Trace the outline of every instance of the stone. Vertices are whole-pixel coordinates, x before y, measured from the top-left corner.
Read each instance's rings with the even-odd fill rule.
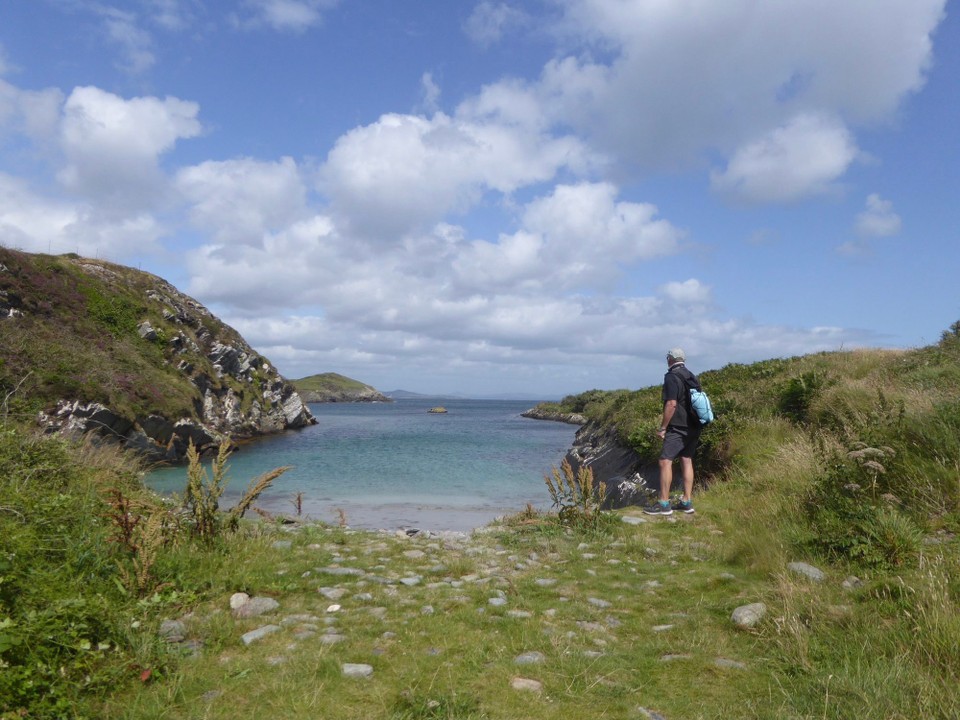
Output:
[[[621,518],[624,523],[632,525],[637,525],[646,523],[648,521],[646,519],[638,516],[629,515],[625,515]]]
[[[535,651],[524,653],[515,658],[514,662],[519,665],[536,664],[544,662],[546,658],[542,653]]]
[[[230,596],[230,610],[238,610],[249,602],[250,602],[250,596],[245,593],[235,593]]]
[[[267,625],[246,633],[240,637],[244,645],[249,645],[281,629],[279,625]]]
[[[608,601],[601,599],[592,597],[588,598],[588,602],[593,605],[599,608],[604,609],[611,607],[612,604]]]
[[[731,615],[731,619],[736,626],[743,629],[749,629],[755,627],[762,619],[766,614],[767,608],[764,603],[758,602],[737,607]]]
[[[746,669],[747,665],[741,662],[725,658],[719,657],[714,660],[714,665],[721,668],[730,669]]]
[[[372,677],[374,671],[373,667],[367,664],[347,663],[342,664],[342,673],[344,677],[362,679]]]
[[[526,691],[538,693],[542,692],[543,687],[542,683],[537,680],[519,677],[514,677],[511,681],[511,687],[515,690],[522,691]]]
[[[245,618],[256,617],[275,610],[280,607],[279,602],[272,598],[259,596],[250,598],[244,603],[233,609],[234,616],[238,618]]]
[[[328,600],[335,601],[341,600],[341,599],[350,592],[343,588],[337,588],[321,587],[317,591]]]
[[[863,586],[863,581],[856,576],[850,575],[843,581],[842,585],[843,589],[852,590],[858,589]]]
[[[825,574],[819,569],[813,566],[803,562],[790,562],[787,567],[790,571],[795,574],[801,575],[815,582],[822,582],[825,578]]]

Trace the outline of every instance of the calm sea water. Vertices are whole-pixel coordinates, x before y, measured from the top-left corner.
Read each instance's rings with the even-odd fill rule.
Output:
[[[271,512],[295,514],[294,495],[302,493],[302,513],[310,518],[336,523],[342,510],[350,527],[371,529],[413,527],[435,530],[467,530],[484,525],[499,515],[521,511],[529,502],[542,510],[551,504],[542,476],[559,463],[573,442],[576,426],[520,417],[520,413],[536,404],[532,401],[429,400],[411,399],[385,403],[329,403],[309,405],[320,424],[247,444],[230,457],[227,490],[220,506],[230,507],[253,478],[280,466],[292,465],[255,504]],[[183,492],[186,475],[184,466],[158,470],[146,476],[147,485],[164,493]],[[431,414],[426,411],[440,403],[449,410],[446,414]]]

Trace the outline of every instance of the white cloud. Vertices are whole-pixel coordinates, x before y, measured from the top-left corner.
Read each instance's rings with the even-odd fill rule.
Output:
[[[200,133],[202,127],[196,117],[199,110],[197,104],[173,98],[140,97],[127,100],[95,87],[81,87],[74,90],[66,101],[61,132],[61,144],[67,163],[57,176],[65,187],[80,196],[94,198],[100,203],[134,209],[152,204],[165,189],[166,181],[158,165],[159,156],[173,148],[177,140],[194,137]]]
[[[282,158],[279,162],[271,163],[242,158],[223,162],[208,161],[199,165],[182,169],[176,176],[175,184],[189,206],[192,222],[218,242],[249,243],[260,243],[266,233],[283,229],[306,215],[306,190],[295,162],[290,158]]]
[[[710,289],[695,279],[691,279],[681,282],[672,282],[668,283],[661,288],[663,295],[674,302],[687,305],[705,304],[709,302],[711,298]]]
[[[421,85],[423,97],[422,104],[425,110],[430,113],[435,113],[439,108],[439,99],[441,94],[441,90],[439,86],[434,80],[432,73],[426,72],[421,77]]]
[[[324,12],[338,4],[339,0],[246,0],[244,4],[249,10],[252,16],[244,23],[249,26],[266,25],[277,31],[283,31],[302,32],[322,22]]]
[[[105,258],[117,261],[158,250],[157,241],[165,232],[155,218],[146,213],[116,217],[106,216],[90,205],[52,199],[33,192],[23,181],[0,173],[0,235],[5,245],[31,252],[54,253],[75,252],[84,256]]]
[[[35,141],[42,143],[48,141],[54,137],[59,126],[63,94],[58,90],[53,88],[40,91],[29,91],[20,89],[0,78],[0,139],[6,134],[23,134]]]
[[[584,168],[593,160],[574,137],[553,138],[521,125],[474,120],[467,116],[452,117],[439,113],[430,118],[394,114],[382,116],[376,123],[352,130],[337,141],[322,170],[322,187],[332,199],[332,207],[354,232],[366,237],[392,238],[434,224],[447,214],[465,211],[487,191],[509,193],[526,186],[550,180],[561,168]]]
[[[798,118],[829,117],[836,126],[854,128],[888,119],[904,96],[921,88],[930,62],[931,34],[943,16],[945,0],[888,3],[881,14],[871,0],[758,3],[751,0],[695,0],[685,3],[667,3],[660,0],[571,0],[562,4],[564,17],[562,26],[574,51],[547,64],[537,87],[530,87],[556,122],[574,127],[597,147],[625,164],[645,168],[673,168],[697,164],[709,153],[728,155],[794,124]],[[851,136],[844,145],[855,145]]]
[[[487,47],[500,41],[503,36],[512,29],[524,26],[529,22],[528,16],[522,11],[506,3],[496,3],[485,0],[475,6],[471,14],[464,25],[464,31],[473,42],[483,47]]]
[[[856,217],[856,231],[860,236],[868,238],[885,237],[899,234],[901,227],[901,218],[894,212],[892,202],[883,199],[876,193],[869,195],[866,201],[866,209]]]
[[[873,249],[873,244],[877,238],[893,236],[900,232],[902,223],[899,215],[894,212],[892,202],[883,199],[875,193],[868,196],[866,202],[866,209],[857,216],[855,226],[858,239],[845,242],[837,247],[837,253],[851,258],[869,255]]]
[[[857,156],[858,151],[850,132],[836,119],[814,115],[803,115],[792,119],[789,123],[738,149],[723,172],[715,171],[711,173],[711,183],[714,189],[725,195],[750,202],[788,202],[829,192]]]
[[[108,38],[119,46],[123,52],[124,60],[120,67],[132,74],[139,74],[149,69],[155,64],[156,60],[153,50],[153,43],[151,35],[138,26],[136,15],[107,6],[96,6],[98,13],[102,16]]]

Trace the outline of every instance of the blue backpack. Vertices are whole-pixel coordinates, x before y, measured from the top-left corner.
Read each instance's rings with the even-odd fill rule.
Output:
[[[714,419],[714,415],[709,397],[702,389],[691,387],[689,390],[691,408],[702,426],[710,424]]]
[[[682,379],[689,392],[689,406],[692,413],[697,419],[701,426],[705,426],[714,421],[715,417],[709,397],[703,390],[698,381],[690,371],[683,367],[684,372],[677,373]]]

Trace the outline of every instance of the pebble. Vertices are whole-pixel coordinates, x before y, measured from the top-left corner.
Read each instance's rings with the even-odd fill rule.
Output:
[[[277,625],[267,625],[245,633],[241,636],[241,640],[246,646],[282,629]]]
[[[367,664],[347,663],[342,664],[342,673],[345,677],[362,679],[371,677],[374,671],[373,667]]]
[[[542,692],[543,686],[541,682],[533,679],[518,677],[514,677],[511,681],[511,687],[516,690],[521,691],[527,691],[539,693]]]
[[[803,562],[792,562],[787,565],[789,570],[795,574],[802,575],[815,582],[822,582],[825,578],[825,574],[819,569],[813,566]]]
[[[546,658],[542,653],[535,651],[524,653],[515,658],[514,662],[519,665],[536,664],[543,662]]]

